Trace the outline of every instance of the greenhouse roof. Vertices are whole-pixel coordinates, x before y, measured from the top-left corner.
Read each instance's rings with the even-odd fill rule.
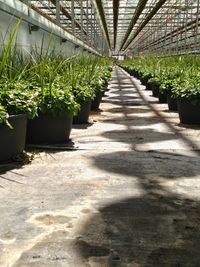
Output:
[[[160,45],[162,47],[163,43],[168,44],[171,37],[171,43],[182,42],[184,32],[184,28],[187,32],[187,38],[197,36],[199,20],[198,14],[199,10],[199,0],[59,0],[23,0],[23,2],[28,2],[33,9],[68,31],[88,44],[101,50],[106,45],[113,54],[121,54],[138,49],[138,47],[145,49]],[[176,41],[174,35],[180,35]],[[103,38],[105,43],[102,42]]]

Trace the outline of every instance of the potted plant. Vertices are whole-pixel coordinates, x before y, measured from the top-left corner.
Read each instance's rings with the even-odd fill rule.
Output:
[[[71,87],[75,100],[80,106],[78,113],[74,116],[73,121],[74,124],[80,124],[87,123],[88,121],[91,109],[91,105],[92,99],[94,99],[95,94],[94,91],[91,86],[89,86],[90,79],[94,76],[96,67],[97,61],[90,58],[82,57],[78,58],[74,58],[67,62],[63,67],[61,75],[65,78],[65,82]]]
[[[27,136],[27,143],[32,144],[51,143],[55,143],[64,142],[69,140],[72,124],[73,117],[77,112],[79,108],[79,104],[75,102],[74,96],[70,89],[65,85],[60,82],[56,83],[56,82],[50,85],[46,84],[41,90],[41,87],[38,91],[37,102],[38,100],[38,116],[33,119],[28,119]]]
[[[158,77],[153,77],[148,80],[150,81],[148,81],[151,86],[152,94],[154,97],[158,97],[159,96],[159,92],[160,80]]]
[[[178,109],[179,116],[180,120],[181,123],[190,124],[200,124],[200,78],[198,74],[194,76],[192,75],[191,77],[187,76],[180,81],[173,90],[173,94],[177,97]]]
[[[96,111],[98,110],[101,102],[104,90],[104,88],[102,86],[102,79],[101,81],[98,77],[95,79],[92,80],[94,81],[91,81],[90,85],[93,89],[95,93],[95,96],[92,102],[91,106],[91,110]]]
[[[35,99],[35,95],[28,89],[30,85],[23,81],[15,81],[15,83],[4,83],[0,84],[0,138],[0,161],[8,159],[22,152],[23,152],[25,146],[26,134],[27,116],[32,118],[36,115],[37,111],[37,105]]]
[[[149,90],[150,88],[148,82],[149,79],[152,78],[152,74],[148,71],[145,71],[145,69],[141,75],[141,79],[140,77],[141,82],[145,87],[146,85],[146,89]]]
[[[91,109],[92,110],[98,110],[99,108],[99,106],[105,91],[105,84],[107,87],[108,83],[108,82],[111,76],[111,71],[112,69],[110,65],[110,62],[104,60],[97,65],[95,69],[95,72],[89,84],[90,84],[91,88],[93,88],[94,92],[95,92],[95,96],[92,102]]]
[[[111,74],[112,68],[110,67],[105,67],[105,68],[102,75],[101,80],[102,78],[102,85],[103,97],[105,93],[108,89],[109,80],[111,79]]]
[[[80,107],[78,103],[76,103],[75,99],[70,87],[67,83],[63,74],[63,70],[66,64],[70,59],[65,60],[61,56],[54,53],[49,54],[48,48],[44,55],[38,54],[36,50],[26,78],[32,81],[34,91],[37,93],[38,115],[37,117],[28,120],[27,135],[27,144],[57,143],[64,142],[69,140],[72,124],[73,117],[78,111]]]
[[[78,115],[74,116],[73,121],[74,124],[80,124],[87,123],[88,121],[91,108],[91,104],[93,97],[94,99],[95,94],[91,87],[87,85],[83,86],[78,85],[72,89],[72,91],[75,97],[75,101],[80,104],[80,109],[77,114]]]
[[[160,91],[164,94],[165,94],[167,98],[167,102],[169,110],[172,111],[177,111],[177,99],[175,95],[173,93],[173,89],[175,85],[177,80],[175,78],[173,79],[167,79],[163,80],[160,86]]]

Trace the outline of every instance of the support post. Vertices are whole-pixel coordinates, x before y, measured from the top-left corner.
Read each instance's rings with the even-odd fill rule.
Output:
[[[80,5],[81,19],[81,40],[84,41],[84,37],[83,26],[83,0],[80,0]]]
[[[198,42],[198,36],[199,30],[198,31],[199,18],[199,11],[200,1],[198,0],[197,1],[197,5],[196,20],[196,25],[195,40],[195,47],[196,53],[199,49]]]
[[[188,17],[188,0],[185,0],[186,11],[185,16],[185,25],[184,40],[184,51],[186,54],[187,44],[187,31]]]
[[[71,17],[72,29],[72,33],[75,37],[75,19],[74,4],[74,0],[71,0]]]
[[[179,34],[180,20],[180,13],[178,13],[177,24],[176,39],[176,54],[178,54],[179,50]]]
[[[86,24],[87,38],[87,42],[89,42],[89,12],[88,11],[89,7],[88,0],[86,0],[86,15],[87,19]]]
[[[57,25],[61,26],[60,25],[60,0],[56,0],[56,21]]]

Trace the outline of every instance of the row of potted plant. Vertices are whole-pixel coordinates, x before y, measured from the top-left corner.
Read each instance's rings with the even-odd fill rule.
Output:
[[[20,52],[15,44],[16,33],[17,25],[10,37],[9,41],[3,47],[0,57],[0,156],[0,160],[4,160],[20,152],[24,149],[25,141],[29,143],[58,143],[69,139],[72,123],[86,123],[89,117],[90,109],[97,109],[101,99],[103,92],[106,88],[111,75],[111,63],[108,59],[102,58],[77,56],[66,59],[54,51],[50,53],[47,48],[45,54],[41,48],[41,54],[36,50],[30,55],[25,55]]]
[[[121,66],[131,74],[140,79],[147,89],[152,90],[153,96],[158,97],[160,103],[168,103],[169,110],[174,111],[178,110],[180,121],[181,123],[190,124],[200,124],[200,57],[191,56],[187,55],[187,56],[168,57],[164,58],[150,57],[139,58],[134,60],[128,60],[123,62]]]

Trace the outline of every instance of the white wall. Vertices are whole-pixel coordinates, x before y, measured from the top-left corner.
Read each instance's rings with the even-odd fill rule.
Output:
[[[20,26],[18,30],[17,37],[17,42],[18,46],[25,52],[30,53],[32,49],[36,47],[40,49],[43,43],[44,52],[48,47],[50,42],[50,46],[52,49],[55,45],[58,52],[62,51],[62,54],[68,57],[80,53],[89,54],[84,51],[80,44],[81,44],[81,40],[76,40],[76,38],[67,33],[62,30],[57,26],[53,24],[35,12],[31,12],[31,16],[35,19],[40,19],[39,24],[43,26],[44,23],[44,27],[40,27],[38,31],[32,31],[30,34],[29,26],[29,22],[21,20]],[[23,4],[17,0],[0,0],[0,5],[7,5],[9,1],[12,4],[11,9],[5,10],[0,9],[0,44],[2,47],[2,38],[6,42],[9,38],[12,31],[19,20],[19,15],[16,15],[19,10],[26,15],[27,7]],[[61,42],[61,38],[58,36],[61,36],[68,40],[67,42]],[[15,10],[16,7],[16,12],[15,16],[8,10]],[[80,45],[80,48],[75,48],[76,42]],[[53,25],[54,29],[51,28]],[[53,33],[50,32],[53,31]]]

